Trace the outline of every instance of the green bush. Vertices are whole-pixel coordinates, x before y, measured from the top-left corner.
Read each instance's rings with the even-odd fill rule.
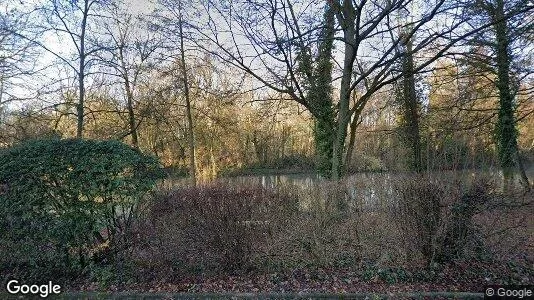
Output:
[[[9,251],[10,255],[0,258],[2,268],[15,272],[19,276],[30,276],[38,274],[42,280],[45,270],[51,275],[59,270],[69,272],[76,272],[84,268],[94,253],[123,233],[128,227],[134,217],[141,199],[155,184],[156,180],[163,177],[163,172],[157,160],[138,151],[118,141],[105,141],[70,139],[63,140],[53,139],[51,140],[32,140],[0,151],[0,182],[3,188],[0,194],[0,242],[3,246],[0,251]]]

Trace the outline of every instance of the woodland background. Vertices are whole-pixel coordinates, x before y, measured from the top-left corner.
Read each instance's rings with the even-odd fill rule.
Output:
[[[30,278],[59,276],[76,290],[93,289],[208,291],[288,291],[427,290],[437,289],[478,291],[485,283],[532,283],[532,165],[534,161],[534,3],[526,0],[488,0],[466,1],[432,0],[290,0],[240,1],[212,0],[173,1],[71,0],[3,1],[0,7],[0,193],[4,243],[0,274]],[[250,184],[242,175],[273,176],[283,174],[306,174],[314,178],[310,185],[279,184],[272,186]]]

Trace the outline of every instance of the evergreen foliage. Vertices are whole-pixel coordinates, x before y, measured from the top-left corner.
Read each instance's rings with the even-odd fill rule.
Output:
[[[70,139],[63,140],[50,139],[48,140],[31,140],[3,150],[0,154],[0,181],[5,187],[0,197],[0,219],[2,223],[0,228],[4,250],[10,251],[14,255],[2,258],[2,268],[14,269],[21,265],[30,265],[26,270],[34,270],[39,277],[49,275],[57,271],[76,271],[86,266],[91,255],[96,251],[98,245],[112,241],[114,237],[126,230],[136,212],[140,201],[145,194],[152,189],[157,179],[162,178],[163,173],[157,160],[117,141],[105,141]],[[45,270],[51,273],[44,274]]]
[[[315,119],[314,134],[316,149],[317,163],[316,165],[319,173],[327,178],[331,177],[333,145],[335,122],[335,114],[333,106],[332,91],[332,64],[331,57],[333,48],[334,34],[334,10],[328,5],[326,5],[324,16],[325,25],[319,36],[319,41],[317,57],[314,64],[312,58],[309,49],[302,49],[299,59],[299,66],[298,71],[302,74],[308,75],[309,83],[308,82],[309,90],[307,96],[308,101],[310,104],[310,110]]]

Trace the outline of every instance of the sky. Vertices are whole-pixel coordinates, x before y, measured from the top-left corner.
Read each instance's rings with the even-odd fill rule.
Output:
[[[23,99],[30,97],[35,94],[31,87],[36,87],[44,82],[49,81],[51,82],[56,81],[62,77],[68,76],[61,73],[73,73],[64,66],[56,66],[48,68],[37,76],[31,76],[28,78],[18,78],[13,81],[12,88],[9,92]],[[66,35],[60,38],[55,34],[50,32],[42,36],[43,43],[51,51],[59,54],[64,57],[68,57],[70,53],[76,52],[75,47]],[[41,2],[50,0],[0,0],[0,13],[5,13],[13,9],[20,11],[30,11],[35,4]],[[128,12],[135,16],[150,12],[155,6],[153,0],[123,0],[126,8]],[[41,69],[51,65],[58,58],[48,51],[41,50],[36,58],[38,63],[35,69]],[[20,109],[25,105],[25,101],[14,101],[8,103],[8,109]],[[38,82],[30,82],[30,80],[35,80]]]
[[[67,39],[59,40],[55,34],[50,34],[44,37],[44,42],[52,51],[60,53],[64,56],[69,53],[73,52],[75,46]],[[150,12],[155,6],[154,1],[142,0],[125,0],[127,11],[134,15],[138,15]],[[378,49],[382,43],[387,44],[382,47],[387,47],[389,41],[383,38],[379,38],[361,46],[359,56],[360,59],[366,56],[370,57],[379,53],[380,55],[380,51],[376,51],[370,47],[376,46]],[[28,5],[37,1],[51,1],[49,0],[8,0],[4,2],[6,0],[0,0],[0,7],[3,11],[6,6],[20,6],[22,3]],[[52,80],[64,76],[57,68],[53,68],[43,75]],[[44,51],[42,55],[39,59],[42,65],[47,65],[55,59],[53,55]],[[335,58],[338,62],[342,62],[343,50],[342,44],[338,43],[335,52]],[[221,32],[228,29],[224,27],[225,23],[220,22],[218,29],[222,29]],[[219,37],[226,38],[224,33],[220,33]],[[245,42],[239,40],[238,36],[238,44],[245,44]],[[334,82],[334,86],[338,87],[338,82]],[[26,91],[21,89],[19,92],[22,94]],[[421,12],[415,11],[414,14],[417,14]],[[241,48],[246,49],[247,45]],[[416,2],[422,1],[424,0],[416,0]],[[321,3],[320,1],[316,3]]]
[[[139,15],[145,13],[147,13],[154,9],[155,5],[153,0],[125,0],[127,4],[126,5],[128,9],[129,12],[134,15]]]

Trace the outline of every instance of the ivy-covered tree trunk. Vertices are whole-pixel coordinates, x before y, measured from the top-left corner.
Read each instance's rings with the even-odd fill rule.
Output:
[[[314,134],[316,153],[317,160],[317,164],[316,168],[321,175],[328,178],[331,178],[331,171],[332,161],[334,129],[333,113],[332,109],[325,109],[323,116],[315,118]]]
[[[500,163],[503,173],[505,184],[505,188],[509,186],[513,180],[515,167],[520,166],[519,162],[517,138],[518,133],[515,124],[515,111],[514,96],[511,88],[510,67],[511,59],[510,46],[510,41],[507,32],[508,32],[507,23],[504,14],[504,0],[497,0],[494,9],[493,18],[496,42],[497,78],[496,84],[499,92],[499,105],[498,120],[495,132]],[[523,182],[529,187],[528,178],[522,177]]]
[[[311,88],[308,95],[311,111],[315,119],[314,134],[316,149],[317,165],[318,172],[324,177],[331,178],[333,148],[334,142],[334,133],[335,127],[331,80],[332,80],[332,65],[331,58],[333,46],[334,32],[334,13],[331,7],[327,4],[324,16],[325,20],[325,27],[321,33],[318,57],[316,63],[316,68],[313,73],[312,77]]]
[[[403,125],[405,141],[408,146],[409,152],[408,166],[411,171],[419,172],[422,171],[421,147],[419,118],[419,105],[416,92],[415,83],[414,65],[411,40],[407,40],[405,47],[405,55],[402,62],[403,75],[402,94],[401,96],[403,105]]]

